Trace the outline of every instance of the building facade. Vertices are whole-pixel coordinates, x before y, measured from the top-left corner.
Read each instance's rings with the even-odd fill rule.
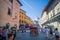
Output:
[[[0,0],[0,26],[7,26],[5,25],[9,24],[9,27],[16,26],[18,30],[19,24],[19,13],[20,7],[22,4],[18,1],[20,0]]]
[[[25,24],[25,20],[26,12],[24,10],[20,9],[20,19],[19,23],[21,24]]]
[[[52,25],[53,28],[58,28],[59,32],[60,30],[60,5],[59,7],[60,3],[60,0],[50,0],[50,1],[43,11],[44,12],[46,12],[47,17],[47,21],[41,24],[47,25],[47,24]],[[43,12],[42,18],[43,20],[45,17],[43,16],[44,14]],[[44,20],[44,21],[45,21],[46,20]],[[44,23],[45,23],[46,24],[44,24]],[[43,18],[43,17],[44,17],[44,18]]]
[[[21,24],[26,25],[33,25],[33,22],[31,18],[27,16],[25,11],[21,9],[20,10],[20,21],[19,21],[21,26]]]
[[[45,11],[42,13],[41,22],[42,27],[45,27],[47,23],[46,23],[48,20],[48,14],[47,16],[46,11]]]
[[[33,22],[31,18],[27,16],[26,17],[26,22],[29,26],[33,26]]]

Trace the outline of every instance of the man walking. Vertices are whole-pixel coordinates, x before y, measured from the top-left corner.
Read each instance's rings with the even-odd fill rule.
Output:
[[[56,40],[59,40],[59,35],[58,28],[56,28],[54,32],[55,32],[55,36]]]
[[[4,40],[3,39],[2,33],[3,27],[0,26],[0,40]]]

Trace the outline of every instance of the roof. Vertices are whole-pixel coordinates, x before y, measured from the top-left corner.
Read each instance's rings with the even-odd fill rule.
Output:
[[[22,6],[21,2],[18,0],[16,1]]]
[[[46,5],[42,13],[43,16],[43,12],[48,10],[48,9],[50,6],[54,1],[55,0],[49,0],[48,4]],[[42,17],[42,16],[41,15],[41,17]]]
[[[26,13],[27,12],[22,9],[19,9],[21,10]]]
[[[47,11],[47,10],[54,1],[55,0],[50,0],[46,7],[45,7],[43,11]]]

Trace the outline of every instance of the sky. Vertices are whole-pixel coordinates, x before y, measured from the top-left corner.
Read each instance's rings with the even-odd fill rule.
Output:
[[[24,6],[21,6],[21,10],[22,8],[25,12],[26,10],[26,15],[28,16],[33,20],[38,17],[40,18],[43,10],[47,4],[48,4],[49,0],[19,0],[22,4]]]

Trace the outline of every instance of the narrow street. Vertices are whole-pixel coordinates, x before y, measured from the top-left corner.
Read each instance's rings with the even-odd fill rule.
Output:
[[[0,40],[60,40],[60,0],[0,0]]]
[[[16,36],[15,40],[55,40],[54,37],[50,37],[49,35],[48,39],[46,39],[45,34],[41,32],[40,32],[38,36],[31,36],[29,32],[23,33],[22,33],[19,31]]]

